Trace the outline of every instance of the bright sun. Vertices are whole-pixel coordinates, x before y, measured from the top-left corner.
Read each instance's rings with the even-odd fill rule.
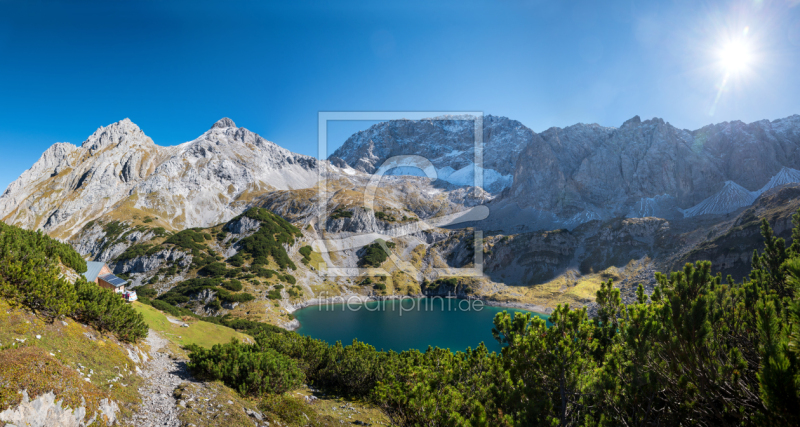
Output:
[[[721,64],[726,71],[730,73],[739,72],[749,65],[752,59],[749,47],[744,43],[740,41],[732,41],[720,51],[720,58]]]

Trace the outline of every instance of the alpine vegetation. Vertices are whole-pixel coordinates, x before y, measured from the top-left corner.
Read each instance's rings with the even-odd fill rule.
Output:
[[[332,345],[298,334],[261,333],[254,344],[231,343],[208,350],[193,348],[190,367],[197,375],[220,380],[244,394],[265,398],[297,387],[300,378],[324,390],[370,401],[384,410],[396,425],[478,426],[585,425],[593,426],[644,425],[797,425],[800,421],[800,371],[799,352],[800,306],[795,300],[800,290],[800,210],[793,216],[793,242],[788,248],[783,238],[776,238],[766,220],[760,225],[765,249],[753,253],[753,267],[748,277],[740,282],[711,273],[711,262],[702,261],[668,274],[656,273],[657,286],[649,297],[640,285],[635,302],[624,304],[611,279],[603,283],[596,296],[600,311],[590,320],[585,308],[557,307],[547,322],[529,314],[511,316],[505,311],[494,318],[493,336],[503,347],[500,353],[489,352],[484,345],[460,353],[433,347],[426,351],[384,352],[362,342]]]

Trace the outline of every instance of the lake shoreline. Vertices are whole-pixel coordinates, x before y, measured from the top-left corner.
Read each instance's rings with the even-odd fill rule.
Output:
[[[363,304],[368,302],[401,300],[408,299],[417,299],[443,297],[438,295],[423,295],[425,294],[410,295],[369,296],[365,295],[351,294],[353,295],[339,296],[324,299],[314,298],[295,304],[290,305],[291,308],[290,313],[294,313],[300,309],[331,304]],[[548,316],[554,310],[551,308],[546,308],[538,305],[515,302],[494,301],[481,296],[464,296],[454,295],[451,299],[474,301],[479,301],[488,306],[500,307],[528,311],[541,316]],[[295,331],[301,327],[300,322],[296,319],[279,326],[291,331]]]

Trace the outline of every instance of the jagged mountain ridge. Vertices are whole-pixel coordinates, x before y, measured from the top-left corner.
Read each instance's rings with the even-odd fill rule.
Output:
[[[394,120],[380,123],[351,136],[328,159],[337,166],[348,166],[366,173],[373,173],[387,158],[398,155],[417,155],[428,159],[436,168],[438,179],[456,185],[474,185],[475,136],[475,121],[479,119],[472,116],[444,116],[421,120]],[[513,160],[535,136],[534,132],[516,120],[490,115],[484,115],[481,122],[483,129],[483,160],[484,188],[490,192],[497,193],[510,186],[513,180]],[[394,173],[415,173],[409,169]]]
[[[518,212],[528,230],[573,227],[594,219],[655,216],[673,219],[704,213],[725,214],[750,204],[758,195],[775,186],[800,181],[800,136],[800,115],[772,121],[764,120],[748,124],[737,121],[710,125],[694,131],[679,129],[658,118],[642,121],[637,115],[618,128],[589,124],[578,124],[564,128],[554,127],[538,134],[516,121],[488,115],[484,117],[484,162],[485,188],[497,196],[490,206],[504,218],[493,215],[489,221],[495,229],[520,231],[509,212]],[[473,167],[473,117],[449,116],[417,121],[397,120],[378,124],[349,138],[329,159],[332,163],[371,173],[392,155],[414,154],[429,158],[443,181],[460,185],[470,184]],[[711,197],[725,198],[727,181],[743,187],[736,202],[710,201]],[[397,174],[410,173],[400,169]],[[708,211],[709,204],[717,207]]]
[[[755,191],[764,186],[785,167],[800,168],[800,116],[794,116],[773,121],[764,120],[748,124],[736,121],[707,126],[695,131],[678,129],[659,118],[643,121],[637,116],[617,128],[579,124],[562,129],[552,128],[540,134],[529,143],[516,163],[514,183],[507,197],[519,206],[552,213],[564,220],[582,212],[594,212],[599,219],[636,215],[637,211],[658,210],[678,216],[678,209],[689,209],[721,190],[727,181],[732,181],[750,191]],[[790,174],[784,177],[792,181],[795,177]]]
[[[39,228],[73,243],[81,254],[112,263],[133,245],[163,241],[151,224],[143,223],[143,215],[157,216],[174,230],[221,225],[250,206],[267,207],[303,229],[302,242],[286,250],[300,266],[299,248],[322,237],[336,239],[374,232],[389,236],[398,246],[398,258],[417,265],[420,273],[394,288],[398,292],[417,292],[416,282],[438,278],[432,269],[464,266],[472,262],[471,231],[460,224],[449,229],[421,230],[419,220],[450,214],[474,205],[487,204],[497,222],[487,221],[486,274],[476,286],[482,296],[493,297],[500,289],[513,297],[515,286],[535,286],[568,273],[596,275],[608,268],[624,268],[633,259],[646,270],[670,265],[666,262],[704,239],[709,228],[726,222],[725,214],[755,201],[755,194],[789,194],[782,190],[800,177],[800,172],[792,168],[797,136],[797,116],[787,119],[746,125],[734,123],[693,132],[677,130],[659,119],[644,121],[634,118],[618,129],[583,124],[537,134],[508,119],[490,117],[486,151],[498,175],[515,177],[509,188],[487,190],[452,184],[440,185],[421,177],[385,176],[378,187],[373,209],[366,209],[364,188],[371,178],[367,171],[380,166],[381,157],[372,158],[358,170],[334,155],[329,162],[294,154],[223,118],[196,140],[172,147],[159,147],[128,119],[98,130],[80,146],[57,143],[0,198],[0,218],[30,228]],[[194,274],[190,255],[171,249],[115,263],[139,285],[155,279],[163,291]],[[455,119],[450,127],[437,127],[436,167],[471,172],[471,154],[461,149],[472,121]],[[695,176],[742,179],[738,169],[725,165],[726,160],[738,162],[749,170],[747,186],[733,179],[702,187],[692,184]],[[355,269],[363,251],[357,247],[330,253],[335,265]],[[302,267],[298,274],[308,295],[316,295],[313,286],[326,286],[315,271]],[[404,121],[398,124],[419,143],[430,123]],[[617,183],[602,198],[586,180]],[[371,293],[353,288],[354,282],[345,277],[334,280],[343,292]],[[318,197],[325,197],[329,217],[319,225]],[[159,271],[169,262],[180,272],[167,282]],[[551,206],[529,204],[560,190]],[[315,187],[322,166],[328,187],[321,193]],[[548,177],[529,193],[518,189],[531,188],[531,177]],[[503,221],[516,220],[521,227],[508,231]],[[382,133],[395,124],[387,123],[370,129]],[[218,247],[221,256],[232,256],[231,248]],[[535,233],[536,228],[570,232]],[[530,159],[537,148],[542,150],[534,161]],[[576,301],[587,301],[587,290]],[[114,219],[123,223],[115,230]]]
[[[219,121],[197,139],[175,146],[158,146],[128,119],[98,129],[79,147],[65,143],[57,143],[51,147],[0,196],[0,219],[29,229],[42,229],[53,234],[68,236],[90,220],[112,211],[134,210],[158,216],[175,228],[206,226],[224,221],[241,212],[250,201],[249,194],[270,189],[282,190],[312,187],[318,178],[316,158],[293,153],[244,128],[239,128],[228,118]]]
[[[515,120],[487,115],[483,118],[484,140],[484,187],[496,196],[490,206],[496,214],[489,221],[495,229],[507,230],[510,217],[525,221],[521,231],[554,228],[571,228],[594,219],[655,216],[673,219],[686,215],[729,213],[752,202],[743,193],[731,203],[709,200],[725,196],[728,180],[756,196],[772,187],[800,180],[800,151],[800,116],[748,124],[737,122],[710,125],[696,131],[679,130],[660,119],[641,121],[637,116],[617,128],[580,124],[564,128],[552,128],[537,134]],[[270,190],[309,188],[316,182],[316,159],[292,153],[223,118],[197,139],[174,147],[159,147],[128,119],[99,129],[80,146],[57,142],[0,197],[0,219],[29,228],[40,228],[66,237],[87,221],[121,207],[149,211],[166,219],[175,228],[212,225],[240,213],[255,195]],[[330,158],[331,164],[370,173],[391,155],[414,153],[429,158],[448,187],[471,185],[474,166],[473,118],[456,116],[417,121],[387,121],[351,136]]]

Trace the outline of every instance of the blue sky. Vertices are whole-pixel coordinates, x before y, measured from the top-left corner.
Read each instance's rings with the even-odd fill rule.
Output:
[[[478,111],[511,117],[537,131],[581,122],[617,126],[632,116],[661,117],[679,127],[693,129],[720,121],[774,119],[800,113],[800,0],[723,2],[703,1],[564,1],[546,0],[442,1],[230,2],[180,1],[46,2],[0,0],[0,188],[5,188],[57,140],[79,144],[98,127],[129,117],[160,145],[173,145],[196,138],[222,116],[228,118],[295,152],[316,155],[317,111],[408,110]],[[749,61],[721,86],[726,71],[719,63],[719,53],[729,41],[746,33]],[[330,147],[339,145],[354,126],[343,125],[334,129]]]

